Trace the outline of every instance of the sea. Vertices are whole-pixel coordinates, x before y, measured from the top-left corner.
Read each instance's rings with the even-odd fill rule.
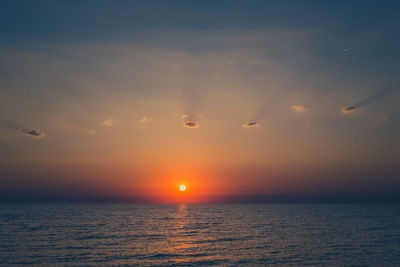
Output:
[[[390,203],[362,204],[237,204],[183,205],[119,204],[0,204],[0,266],[19,266],[23,265],[46,266],[400,266],[400,204]]]

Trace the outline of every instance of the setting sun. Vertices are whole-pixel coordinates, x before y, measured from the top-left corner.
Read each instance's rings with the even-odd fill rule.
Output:
[[[182,192],[186,190],[186,186],[184,185],[180,185],[180,187],[179,188],[181,192],[182,190]]]

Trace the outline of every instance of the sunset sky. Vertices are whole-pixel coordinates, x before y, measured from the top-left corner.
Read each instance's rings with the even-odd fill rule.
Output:
[[[0,1],[0,200],[43,200],[50,201],[111,200],[139,202],[251,202],[299,200],[340,200],[400,199],[400,22],[399,1],[79,1]],[[178,189],[183,183],[188,188],[184,193]]]

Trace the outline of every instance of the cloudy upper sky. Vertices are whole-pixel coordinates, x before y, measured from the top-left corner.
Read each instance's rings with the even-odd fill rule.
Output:
[[[400,6],[397,1],[84,1],[15,1],[0,2],[0,196],[6,200],[95,200],[109,199],[158,202],[180,202],[257,201],[305,199],[351,200],[392,199],[400,194],[400,55]],[[186,184],[188,189],[184,196],[178,190],[179,184]]]

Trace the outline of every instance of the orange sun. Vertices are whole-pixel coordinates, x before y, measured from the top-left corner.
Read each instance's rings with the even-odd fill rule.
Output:
[[[181,192],[182,190],[182,192],[186,190],[186,186],[184,185],[180,185],[180,187],[179,188]]]

